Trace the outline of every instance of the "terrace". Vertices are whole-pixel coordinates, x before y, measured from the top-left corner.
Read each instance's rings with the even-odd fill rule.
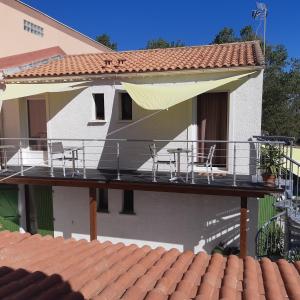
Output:
[[[2,181],[18,183],[30,180],[45,184],[51,184],[85,186],[106,184],[110,186],[116,186],[125,184],[151,188],[168,188],[175,192],[179,187],[193,191],[197,189],[231,191],[232,195],[242,191],[258,195],[277,190],[281,185],[278,179],[274,186],[264,183],[261,177],[259,164],[260,148],[267,142],[259,141],[232,141],[168,140],[88,139],[22,139],[5,138],[1,140],[2,162],[2,169],[0,174]],[[268,142],[281,147],[284,143],[278,142]],[[211,149],[215,146],[215,150],[209,158]]]
[[[257,140],[249,141],[152,140],[101,139],[33,139],[23,138],[19,139],[8,138],[1,139],[2,167],[0,175],[0,184],[14,184],[85,187],[89,189],[90,201],[90,240],[96,239],[96,188],[109,189],[137,190],[229,196],[241,197],[240,215],[240,242],[241,256],[245,256],[247,252],[247,224],[248,214],[247,203],[248,199],[263,197],[267,194],[280,193],[288,181],[279,175],[274,185],[267,184],[262,179],[259,165],[261,148],[267,143],[286,149],[283,142],[270,141],[266,142]],[[214,146],[214,153],[210,156],[210,152]]]

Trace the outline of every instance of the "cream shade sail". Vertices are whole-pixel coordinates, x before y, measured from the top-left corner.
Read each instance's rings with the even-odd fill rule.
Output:
[[[254,74],[256,72],[249,72],[251,73],[246,73],[219,79],[201,81],[194,83],[179,83],[164,85],[135,84],[130,83],[122,82],[123,87],[124,87],[134,101],[140,106],[145,109],[150,110],[163,110],[173,106],[201,94],[239,80],[245,80],[250,75]]]
[[[4,91],[0,92],[0,101],[16,99],[26,97],[47,93],[56,93],[76,90],[88,87],[83,85],[87,82],[67,82],[65,83],[59,83],[25,84],[6,84]]]

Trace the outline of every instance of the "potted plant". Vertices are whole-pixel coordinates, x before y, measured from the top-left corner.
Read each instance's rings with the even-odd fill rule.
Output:
[[[278,146],[269,144],[268,144],[261,146],[261,154],[258,168],[261,170],[263,181],[270,185],[275,185],[275,181],[278,176],[280,169],[283,164],[283,162],[284,154]]]

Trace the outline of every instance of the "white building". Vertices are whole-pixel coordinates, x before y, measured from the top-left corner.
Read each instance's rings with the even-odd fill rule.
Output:
[[[22,165],[25,171],[1,182],[19,185],[17,201],[20,213],[20,226],[25,230],[52,233],[56,236],[83,238],[95,235],[95,228],[99,239],[186,249],[210,251],[221,242],[227,245],[235,245],[239,238],[240,219],[245,219],[245,202],[248,196],[249,221],[248,250],[253,255],[257,221],[257,198],[271,191],[266,187],[252,181],[256,178],[256,144],[249,142],[253,135],[259,135],[261,131],[261,118],[263,71],[263,57],[258,41],[231,44],[79,55],[73,55],[5,78],[6,89],[2,94],[2,138],[16,138],[1,141],[4,145],[16,145],[13,150],[7,150],[11,169],[3,173],[2,177],[10,175]],[[158,159],[167,160],[169,149],[188,148],[191,152],[182,154],[180,160],[184,181],[187,164],[194,159],[191,154],[206,152],[215,144],[217,148],[213,159],[215,180],[208,185],[206,170],[195,165],[187,182],[169,181],[168,166],[160,166],[155,182],[152,172],[152,161],[149,148],[154,143]],[[80,173],[72,176],[72,162],[68,161],[66,177],[62,175],[61,162],[49,152],[46,141],[20,141],[19,138],[48,139],[48,145],[61,140],[64,147],[85,147],[72,153],[78,154],[77,167]],[[94,197],[96,187],[98,198],[97,229],[94,220]],[[134,91],[128,89],[129,96],[122,82],[130,82]],[[241,235],[245,238],[247,230],[243,226]],[[27,171],[27,166],[39,165]],[[243,215],[240,217],[241,197]],[[151,104],[153,109],[144,109]],[[194,175],[195,185],[191,182]]]

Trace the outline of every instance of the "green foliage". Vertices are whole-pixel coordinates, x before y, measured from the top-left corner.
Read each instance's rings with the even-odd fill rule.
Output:
[[[182,47],[186,45],[180,40],[170,42],[162,38],[159,38],[157,39],[150,40],[147,42],[146,49],[154,49],[163,48],[178,47]]]
[[[246,26],[240,30],[240,40],[243,41],[250,41],[258,39],[256,36],[256,34],[253,29],[252,26],[248,25]]]
[[[267,257],[273,260],[276,260],[283,257],[284,255],[284,233],[282,227],[278,224],[274,222],[269,225],[263,232],[259,239],[257,247],[257,255],[260,257]]]
[[[111,39],[109,35],[105,33],[103,33],[103,34],[96,37],[96,41],[104,45],[113,50],[117,50],[117,43],[111,41]]]
[[[268,232],[266,236],[266,239],[267,243],[265,244],[267,257],[268,257],[275,260],[279,258],[282,258],[284,254],[284,234],[282,229],[280,225],[275,223],[274,223],[270,230]]]
[[[264,174],[277,176],[279,173],[280,168],[283,164],[282,160],[284,156],[283,152],[280,150],[278,146],[268,144],[261,147],[261,154],[259,163],[258,167],[262,170]]]
[[[233,29],[228,27],[224,27],[215,37],[213,41],[213,44],[219,44],[235,42],[238,40],[237,37],[236,37]]]

